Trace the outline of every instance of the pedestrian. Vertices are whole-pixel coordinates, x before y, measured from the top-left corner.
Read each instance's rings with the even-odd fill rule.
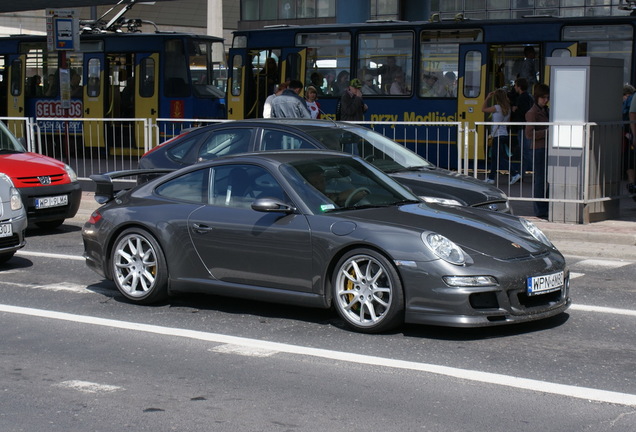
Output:
[[[283,91],[287,89],[288,85],[284,81],[276,86],[275,92],[267,97],[264,103],[263,112],[263,118],[272,118],[271,112],[272,108],[271,104],[274,98],[281,95]]]
[[[534,164],[533,165],[533,198],[546,198],[548,195],[547,173],[546,166],[547,159],[548,125],[535,125],[535,123],[549,122],[549,110],[547,105],[550,98],[550,90],[548,85],[544,84],[536,84],[533,92],[534,104],[526,114],[526,120],[525,135],[532,143]],[[535,216],[541,218],[547,218],[549,211],[549,202],[535,201],[533,205]]]
[[[406,85],[405,81],[405,77],[404,73],[400,71],[394,75],[394,79],[390,87],[389,92],[392,95],[402,95],[409,94],[409,91]]]
[[[490,92],[485,99],[482,106],[482,112],[492,114],[492,122],[495,123],[491,127],[492,144],[488,150],[490,170],[486,183],[495,184],[498,170],[502,169],[508,170],[510,178],[508,183],[511,185],[519,181],[521,176],[513,165],[510,159],[511,153],[509,145],[508,129],[506,125],[498,124],[510,121],[511,113],[512,109],[505,89],[500,88],[493,92]],[[492,98],[492,106],[488,105]]]
[[[374,77],[370,74],[364,74],[364,82],[361,91],[363,95],[379,95],[383,94],[381,89],[376,85],[374,83]]]
[[[288,85],[288,88],[283,91],[280,95],[275,97],[271,102],[271,116],[275,118],[311,118],[311,115],[304,99],[298,95],[303,88],[303,83],[297,80],[291,80]]]
[[[317,93],[317,89],[313,86],[308,86],[305,93],[305,101],[308,108],[313,119],[317,119],[321,118],[321,114],[320,105],[317,99],[318,94]]]
[[[340,110],[340,120],[347,121],[364,121],[364,113],[367,111],[368,107],[364,102],[362,92],[361,93],[362,84],[360,80],[355,78],[350,81],[350,85],[342,96],[340,102],[341,107]]]
[[[526,46],[524,49],[524,58],[521,64],[519,73],[517,78],[525,78],[527,81],[529,86],[532,87],[537,81],[537,76],[536,53],[534,47],[530,46]]]
[[[341,70],[338,74],[335,81],[333,81],[330,90],[330,94],[337,96],[341,96],[345,93],[347,88],[349,84],[350,73],[346,70]]]
[[[515,101],[512,108],[512,114],[511,118],[512,122],[525,122],[525,116],[535,102],[532,97],[528,92],[528,81],[524,78],[516,78],[514,85]],[[514,126],[517,130],[517,135],[522,157],[522,167],[521,174],[532,171],[533,157],[532,142],[525,137],[525,125]]]

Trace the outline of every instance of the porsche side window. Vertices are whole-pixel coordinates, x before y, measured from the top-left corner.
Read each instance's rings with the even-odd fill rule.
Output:
[[[210,188],[210,195],[209,204],[213,205],[229,207],[250,208],[251,204],[255,199],[264,197],[275,198],[286,202],[288,200],[280,185],[271,174],[261,167],[250,165],[230,165],[226,166],[215,167],[212,176],[212,184]]]
[[[208,190],[209,169],[204,169],[185,174],[162,184],[156,188],[155,193],[163,197],[179,200],[203,204],[207,202]]]
[[[222,156],[235,154],[249,151],[249,147],[251,135],[250,129],[224,129],[224,130],[213,132],[202,145],[199,151],[197,161],[210,160]]]
[[[317,147],[309,142],[295,135],[289,134],[282,131],[274,130],[264,130],[263,134],[263,138],[260,144],[260,151],[279,150],[315,149]]]

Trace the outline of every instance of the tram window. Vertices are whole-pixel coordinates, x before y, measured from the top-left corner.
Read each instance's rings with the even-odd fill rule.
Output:
[[[11,68],[11,96],[20,96],[22,93],[22,80],[23,82],[22,73],[22,60],[18,59],[12,61]]]
[[[552,57],[558,57],[562,58],[567,57],[571,57],[571,52],[567,49],[558,48],[558,49],[553,50],[551,54]]]
[[[412,32],[397,32],[395,33],[364,33],[359,36],[358,43],[358,61],[356,77],[363,82],[362,93],[369,95],[407,95],[411,93],[412,87],[412,60],[414,56],[412,50],[414,37]]]
[[[475,98],[479,96],[481,92],[481,78],[482,54],[478,51],[471,51],[466,54],[463,94],[466,98]]]
[[[185,52],[183,41],[179,39],[173,39],[165,41],[165,56],[164,93],[166,97],[188,97],[191,93],[188,78],[188,57]]]
[[[336,32],[332,33],[301,33],[296,36],[296,46],[306,48],[306,58],[304,84],[315,86],[320,96],[340,96],[349,84],[351,69],[351,35],[347,32]]]
[[[96,58],[91,58],[88,63],[88,74],[87,95],[90,97],[97,97],[100,95],[101,83],[100,77],[101,69],[101,63],[100,59]]]
[[[420,67],[421,73],[419,87],[419,96],[427,98],[440,97],[457,98],[457,76],[459,68],[459,51],[460,43],[474,43],[483,41],[483,32],[477,29],[425,30],[420,33]]]
[[[630,82],[632,77],[630,73],[633,53],[632,49],[633,41],[633,31],[631,25],[590,25],[586,26],[570,26],[564,27],[562,40],[567,41],[577,42],[577,55],[582,56],[612,58],[622,59],[624,62],[624,82]]]
[[[301,56],[296,53],[290,53],[287,57],[286,61],[287,65],[286,75],[286,79],[295,80],[300,80],[300,72],[302,65],[302,60]]]
[[[150,97],[154,96],[155,68],[155,59],[148,57],[144,58],[140,65],[140,88],[139,93],[141,97]]]
[[[196,95],[202,97],[214,97],[221,98],[225,96],[226,89],[227,71],[224,54],[223,44],[219,42],[212,42],[204,40],[192,40],[192,52],[189,62],[190,74],[193,85],[193,89]]]
[[[246,48],[247,46],[247,36],[234,36],[232,44],[232,48]]]
[[[234,96],[239,96],[241,95],[243,76],[243,59],[241,55],[234,55],[232,59],[232,67],[231,94]]]

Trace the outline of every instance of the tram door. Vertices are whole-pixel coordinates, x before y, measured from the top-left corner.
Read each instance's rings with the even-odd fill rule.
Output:
[[[464,122],[471,124],[484,121],[484,115],[481,109],[484,100],[489,91],[487,87],[487,47],[483,44],[465,44],[460,47],[460,55],[458,81],[458,120]],[[473,136],[469,135],[468,146],[468,154],[463,156],[472,160],[476,158],[480,161],[484,159],[486,144],[484,129],[481,125],[476,131],[477,135],[480,139],[476,148]]]
[[[159,53],[136,54],[134,78],[135,88],[133,103],[134,107],[134,117],[148,119],[152,124],[156,124],[156,120],[159,115],[159,106],[158,89],[159,81],[158,77]],[[158,139],[156,129],[154,128],[148,130],[139,130],[136,134],[140,137],[136,146],[140,148],[147,142],[149,145],[148,149],[154,145]],[[145,136],[151,132],[152,136]]]
[[[292,48],[290,49],[283,49],[281,57],[281,77],[283,81],[294,80],[298,80],[305,83],[307,56],[307,49]]]
[[[276,84],[291,79],[301,80],[304,75],[304,60],[298,49],[281,49],[249,50],[241,48],[229,50],[229,55],[231,71],[228,88],[228,118],[232,119],[253,118],[263,117],[263,110],[265,99],[273,93]]]
[[[228,118],[236,120],[245,118],[246,111],[250,103],[246,98],[250,91],[246,86],[252,80],[247,78],[248,71],[247,64],[247,50],[243,48],[233,48],[229,50],[229,63],[230,71],[228,79],[227,94]],[[251,77],[251,69],[249,74]]]
[[[25,107],[26,55],[9,55],[8,65],[6,76],[8,78],[7,93],[7,117],[26,117]],[[7,125],[17,138],[25,137],[26,132],[23,128],[23,122],[10,120]]]
[[[90,120],[83,123],[83,128],[84,146],[88,147],[99,148],[105,147],[104,128],[104,123],[102,119],[105,117],[105,105],[104,100],[105,96],[104,55],[101,53],[85,53],[83,60],[83,70],[86,71],[83,100],[83,113],[85,118]]]

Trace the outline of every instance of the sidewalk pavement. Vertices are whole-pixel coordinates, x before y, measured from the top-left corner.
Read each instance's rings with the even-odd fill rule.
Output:
[[[636,260],[636,202],[631,198],[623,198],[620,204],[620,218],[618,219],[595,222],[588,224],[568,224],[551,222],[531,216],[532,212],[532,204],[527,202],[511,201],[512,208],[516,215],[524,217],[537,225],[564,255],[593,257],[615,259]],[[81,204],[76,218],[84,223],[99,205],[94,199],[94,192],[84,191]]]

